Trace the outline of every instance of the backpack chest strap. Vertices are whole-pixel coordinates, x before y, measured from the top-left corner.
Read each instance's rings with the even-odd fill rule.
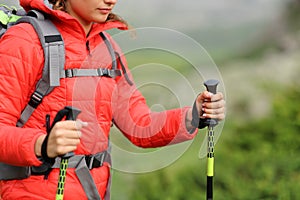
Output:
[[[88,77],[97,76],[99,77],[104,76],[112,78],[114,78],[122,75],[121,70],[117,69],[97,68],[99,69],[70,69],[64,70],[61,74],[61,78],[67,78],[78,77],[82,77],[86,76]]]
[[[107,150],[103,152],[91,155],[75,155],[69,158],[68,164],[68,168],[77,168],[82,159],[84,159],[87,167],[89,169],[97,168],[103,166],[103,163],[106,162],[110,164],[111,164],[111,157]],[[57,157],[55,160],[55,162],[52,167],[53,168],[60,168],[61,160],[61,158]]]

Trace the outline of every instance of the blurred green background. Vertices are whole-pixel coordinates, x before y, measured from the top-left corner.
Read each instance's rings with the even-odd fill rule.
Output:
[[[139,7],[139,3],[132,1],[120,1],[118,12],[136,27],[151,26],[164,27],[180,31],[193,38],[205,48],[218,66],[225,85],[226,92],[227,114],[221,136],[215,147],[215,166],[214,193],[215,199],[228,200],[291,200],[300,199],[300,195],[298,191],[300,187],[300,140],[298,135],[300,131],[300,55],[300,1],[296,0],[284,1],[229,1],[207,2],[185,1],[176,6],[170,1],[164,2],[145,2],[144,10]],[[135,174],[114,170],[112,190],[112,199],[161,200],[205,199],[206,185],[206,159],[199,159],[198,155],[205,131],[201,131],[191,145],[178,160],[166,167],[152,172]],[[127,56],[129,65],[133,67],[146,63],[155,62],[155,58],[163,55],[145,52]],[[146,89],[142,91],[151,106],[155,102],[160,103],[167,107],[169,101],[163,98],[158,98],[163,95]],[[186,70],[185,63],[166,56],[164,63],[177,69],[188,78],[190,73]]]
[[[227,114],[221,136],[215,147],[215,164],[214,195],[217,200],[293,200],[300,199],[300,137],[300,79],[300,0],[259,0],[205,1],[191,0],[187,1],[171,0],[158,1],[120,0],[115,11],[127,20],[133,27],[138,28],[147,26],[169,28],[183,33],[194,39],[206,49],[218,67],[224,82],[226,92]],[[146,173],[127,173],[117,169],[113,169],[112,200],[172,200],[205,199],[206,183],[206,158],[199,159],[198,155],[205,131],[201,131],[185,152],[175,162],[161,169]],[[132,53],[127,58],[131,68],[147,63],[156,62],[158,56],[167,65],[179,71],[187,78],[193,80],[193,75],[188,69],[185,62],[161,53],[145,51]],[[143,88],[142,92],[148,100],[149,105],[160,104],[169,109],[177,106],[178,102],[168,100],[168,94],[158,92],[154,93],[152,89]],[[124,139],[118,131],[113,128],[112,137],[114,143]],[[133,151],[139,151],[123,141],[122,146]],[[9,4],[17,1],[1,1]],[[174,85],[181,83],[174,81]]]

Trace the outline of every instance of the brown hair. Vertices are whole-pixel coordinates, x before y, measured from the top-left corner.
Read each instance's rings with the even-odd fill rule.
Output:
[[[50,4],[54,5],[51,7],[55,10],[67,11],[66,10],[66,6],[65,2],[68,0],[48,0]],[[108,16],[107,20],[105,21],[118,21],[124,23],[127,27],[129,26],[127,22],[118,15],[113,13],[110,13]]]

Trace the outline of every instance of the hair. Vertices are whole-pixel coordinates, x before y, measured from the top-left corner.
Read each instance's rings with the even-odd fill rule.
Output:
[[[66,12],[66,1],[68,0],[48,0],[49,3],[52,4],[52,9],[54,10],[58,10]],[[107,16],[109,17],[105,20],[108,22],[109,21],[117,21],[121,22],[127,26],[128,27],[129,27],[128,23],[122,18],[118,15],[113,13],[111,13]]]

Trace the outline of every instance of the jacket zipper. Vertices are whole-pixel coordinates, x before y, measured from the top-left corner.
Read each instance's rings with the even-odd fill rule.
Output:
[[[86,48],[88,52],[88,55],[91,55],[89,42],[88,40],[86,43]]]

